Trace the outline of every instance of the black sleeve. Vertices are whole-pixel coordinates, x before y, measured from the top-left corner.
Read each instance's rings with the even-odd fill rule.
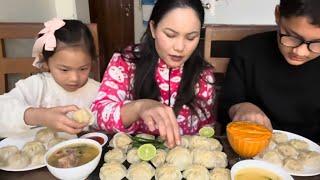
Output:
[[[218,112],[218,121],[225,125],[229,122],[230,122],[230,119],[228,113],[229,110],[232,105],[246,101],[246,97],[245,74],[245,60],[244,62],[245,56],[245,51],[241,43],[238,43],[238,44],[234,50],[229,63],[225,77],[225,78],[219,99]]]

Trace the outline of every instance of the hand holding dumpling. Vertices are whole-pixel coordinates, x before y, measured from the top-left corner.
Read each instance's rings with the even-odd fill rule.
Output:
[[[72,118],[76,121],[80,123],[85,123],[89,125],[93,124],[93,117],[91,113],[88,109],[80,109],[74,112],[73,113]]]
[[[29,108],[26,110],[24,115],[25,123],[29,125],[38,125],[45,126],[58,131],[63,131],[72,134],[76,134],[82,131],[84,127],[85,127],[89,124],[87,123],[80,123],[76,121],[73,120],[67,116],[68,113],[79,110],[78,106],[72,105],[68,105],[70,106],[61,106],[50,108]]]

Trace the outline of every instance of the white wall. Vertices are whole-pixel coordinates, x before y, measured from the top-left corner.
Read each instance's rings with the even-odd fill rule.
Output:
[[[202,0],[204,4],[209,3],[215,7],[205,11],[205,24],[263,24],[270,25],[275,24],[274,17],[274,10],[275,6],[279,3],[279,0]],[[142,11],[140,5],[140,0],[134,0],[135,4],[135,40],[137,44],[141,36],[145,29],[142,23],[142,15],[141,17]]]
[[[279,0],[203,0],[203,2],[207,2],[214,6],[214,8],[210,10],[206,10],[205,23],[208,24],[267,24],[265,25],[275,24],[274,15],[274,11],[275,7],[279,2]]]
[[[43,22],[48,20],[54,17],[58,17],[68,19],[78,19],[83,21],[88,24],[90,21],[89,9],[88,0],[0,0],[0,22]]]
[[[0,0],[0,22],[41,22],[45,21],[50,18],[56,16],[55,4],[55,0],[4,0]]]
[[[90,23],[90,17],[89,4],[88,0],[75,0],[75,6],[76,4],[75,10],[76,8],[77,19],[78,19],[85,23]]]

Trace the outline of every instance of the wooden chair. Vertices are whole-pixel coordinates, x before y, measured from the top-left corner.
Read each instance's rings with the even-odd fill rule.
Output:
[[[275,30],[277,26],[253,25],[206,25],[205,35],[204,56],[207,61],[214,67],[216,73],[220,73],[224,74],[226,71],[230,56],[231,56],[232,49],[236,42],[249,35],[258,33],[263,32]]]
[[[216,89],[216,97],[217,101],[214,108],[214,112],[218,121],[219,117],[217,109],[219,105],[219,98],[222,92],[221,89],[223,85],[224,77],[234,45],[240,40],[245,37],[249,35],[254,34],[261,32],[271,31],[276,29],[276,26],[249,25],[209,25],[205,27],[204,50],[204,54],[205,60],[209,62],[213,66],[215,74],[216,81],[215,85]],[[225,131],[225,127],[217,121],[215,127],[217,135],[222,135]]]
[[[2,94],[9,91],[8,87],[8,83],[7,74],[19,74],[21,78],[26,78],[32,74],[40,72],[37,68],[33,67],[32,64],[34,58],[31,57],[32,52],[30,52],[30,57],[26,57],[12,58],[6,56],[5,45],[5,40],[10,39],[34,39],[39,31],[44,27],[42,23],[0,23],[0,94]],[[99,58],[99,52],[97,26],[96,24],[87,24],[92,33],[97,51],[97,54]],[[98,81],[100,81],[100,63],[99,59],[93,63],[92,70],[93,78]]]

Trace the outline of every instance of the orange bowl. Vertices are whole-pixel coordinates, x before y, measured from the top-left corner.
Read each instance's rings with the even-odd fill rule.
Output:
[[[272,136],[272,132],[270,130],[263,126],[255,123],[244,121],[236,121],[229,123],[227,126],[227,136],[229,143],[235,152],[242,157],[247,158],[251,158],[255,156],[262,151],[267,147],[270,141]]]

